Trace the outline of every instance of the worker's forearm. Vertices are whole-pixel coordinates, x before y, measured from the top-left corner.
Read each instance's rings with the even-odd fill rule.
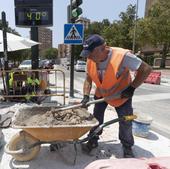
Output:
[[[137,72],[137,74],[135,78],[131,84],[132,87],[136,88],[140,86],[148,76],[152,70],[151,66],[150,66],[144,62],[143,61]]]
[[[83,90],[83,94],[86,95],[90,95],[90,93],[92,86],[92,81],[87,79],[86,79],[84,83]]]

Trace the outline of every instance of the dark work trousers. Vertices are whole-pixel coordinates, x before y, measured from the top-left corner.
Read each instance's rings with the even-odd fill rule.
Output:
[[[123,146],[127,146],[130,147],[134,145],[134,140],[132,132],[132,121],[123,121],[119,122],[119,138]],[[103,102],[101,103],[99,103],[95,104],[93,114],[95,118],[99,121],[99,125],[103,124],[104,120],[104,113],[106,108],[108,104],[109,103]],[[132,115],[133,113],[132,103],[132,99],[129,99],[122,105],[118,107],[115,107],[118,117],[121,117],[127,115]],[[91,133],[99,126],[95,126],[97,127],[92,128],[90,132]],[[94,141],[96,141],[100,138],[95,136]],[[95,96],[94,99],[100,99]],[[102,130],[99,134],[100,135],[102,134]]]

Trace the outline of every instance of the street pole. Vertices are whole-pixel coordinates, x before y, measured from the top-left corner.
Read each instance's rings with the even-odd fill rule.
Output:
[[[67,8],[68,13],[67,17],[68,15],[68,21],[72,23],[72,25],[74,25],[79,16],[80,15],[82,14],[82,10],[79,6],[81,5],[83,0],[70,0],[70,4]],[[74,97],[74,59],[75,47],[75,43],[72,43],[71,48],[71,56],[70,71],[70,97]],[[75,36],[74,34],[73,39],[71,35],[71,37],[72,39],[76,40],[74,36]]]
[[[4,55],[4,62],[5,60],[4,64],[5,70],[8,70],[8,62],[7,47],[7,35],[6,28],[7,30],[6,15],[4,11],[1,13],[2,17],[2,24],[3,38]],[[6,89],[4,89],[7,95],[9,92],[9,74],[10,73],[6,72],[5,77],[6,85]]]
[[[31,47],[32,55],[32,59],[31,57],[32,61],[32,69],[38,69],[39,67],[39,47],[38,49],[39,45],[36,45]],[[32,27],[31,28],[31,40],[33,40],[37,42],[38,42],[38,27],[34,27],[36,26]],[[36,78],[38,78],[38,72],[35,73]]]
[[[70,94],[69,92],[70,97],[74,97],[74,47],[75,49],[74,45],[71,45],[71,55],[70,70]],[[72,19],[72,12],[71,14],[72,10],[71,7],[72,9],[72,0],[70,0],[70,12],[69,10],[70,14],[70,19],[69,19],[71,23],[75,23],[74,19]]]
[[[136,37],[137,24],[138,10],[138,0],[137,0],[136,5],[135,19],[135,22],[133,36],[133,44],[132,49],[133,53],[135,53],[135,49]]]

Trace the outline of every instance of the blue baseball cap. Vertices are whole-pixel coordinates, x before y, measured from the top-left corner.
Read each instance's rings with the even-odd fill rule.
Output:
[[[105,42],[105,41],[100,35],[94,34],[87,37],[87,38],[83,43],[83,49],[80,55],[80,56],[85,57],[86,57],[97,47],[104,44]]]

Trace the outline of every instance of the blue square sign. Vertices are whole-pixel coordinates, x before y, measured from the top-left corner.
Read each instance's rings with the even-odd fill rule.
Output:
[[[84,33],[84,29],[83,24],[65,24],[64,27],[64,44],[81,44],[83,43]]]

